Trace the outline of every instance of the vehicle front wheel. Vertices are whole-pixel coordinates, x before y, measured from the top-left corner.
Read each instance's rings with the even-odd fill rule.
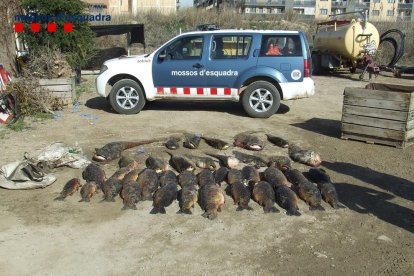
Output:
[[[144,94],[141,88],[135,81],[128,79],[117,81],[112,88],[109,96],[109,100],[112,107],[115,111],[121,114],[135,114],[140,112],[144,106],[146,101]]]
[[[278,89],[274,85],[266,81],[257,81],[250,84],[243,93],[242,100],[242,104],[244,109],[249,116],[256,118],[267,118],[271,116],[276,113],[280,106],[280,102],[281,98]]]

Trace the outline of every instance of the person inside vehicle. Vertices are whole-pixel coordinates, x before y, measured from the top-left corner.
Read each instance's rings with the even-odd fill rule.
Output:
[[[213,58],[216,59],[221,59],[225,57],[224,52],[223,41],[221,37],[216,37],[213,42],[215,46],[213,50]]]
[[[272,38],[269,42],[268,51],[267,49],[266,55],[280,55],[282,54],[278,46],[278,44],[276,40],[275,42]]]
[[[290,38],[288,38],[286,42],[285,46],[282,50],[282,53],[285,55],[290,55],[294,54],[294,43],[292,39]]]

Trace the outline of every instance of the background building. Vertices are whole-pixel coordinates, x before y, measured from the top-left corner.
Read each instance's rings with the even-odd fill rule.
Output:
[[[194,0],[194,6],[200,8],[210,8],[218,6],[227,7],[232,6],[247,14],[282,14],[291,11],[297,12],[300,16],[321,19],[328,19],[330,15],[338,14],[346,12],[363,11],[368,9],[370,20],[393,21],[414,21],[414,16],[413,12],[414,6],[413,0]]]
[[[177,0],[84,0],[89,6],[89,12],[94,13],[102,12],[100,13],[119,14],[125,13],[132,14],[136,14],[142,12],[146,12],[152,10],[156,10],[165,13],[172,13],[176,12],[177,8]]]

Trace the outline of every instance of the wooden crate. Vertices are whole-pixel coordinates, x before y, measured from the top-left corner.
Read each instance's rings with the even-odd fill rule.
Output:
[[[67,78],[45,79],[39,79],[39,85],[40,91],[46,91],[51,92],[52,97],[55,97],[65,105],[71,104],[76,97],[75,86],[75,78],[73,77],[71,78]]]
[[[390,84],[374,83],[370,83],[364,88],[356,88],[346,87],[344,93],[341,132],[342,130],[341,138],[358,140],[370,143],[375,143],[389,145],[403,148],[414,143],[414,86],[407,86]]]

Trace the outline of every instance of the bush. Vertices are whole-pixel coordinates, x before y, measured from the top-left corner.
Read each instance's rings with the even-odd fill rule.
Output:
[[[63,20],[59,20],[55,23],[57,24],[56,33],[51,33],[47,32],[47,22],[41,22],[41,29],[39,33],[29,32],[24,32],[23,37],[28,46],[29,50],[34,54],[39,54],[43,52],[45,47],[57,48],[66,55],[67,60],[72,68],[84,65],[94,54],[93,40],[94,34],[89,27],[87,22],[73,21],[73,31],[66,33],[63,30],[63,23],[70,23]],[[80,0],[22,0],[22,6],[27,12],[28,16],[45,15],[49,15],[56,16],[60,14],[75,15],[85,15],[83,11],[87,5]],[[25,29],[29,29],[29,26],[25,26]]]

